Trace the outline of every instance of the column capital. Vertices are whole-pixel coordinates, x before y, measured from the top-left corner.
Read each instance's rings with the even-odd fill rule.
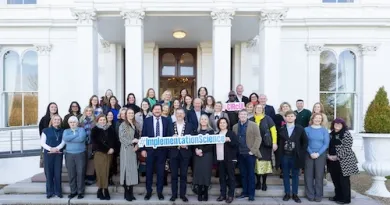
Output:
[[[120,15],[121,15],[125,22],[125,26],[142,26],[143,24],[143,20],[145,16],[145,14],[144,10],[140,9],[138,10],[125,10],[121,11]]]
[[[377,44],[360,44],[359,46],[358,44],[359,54],[362,56],[368,55],[372,55],[375,54],[375,53],[379,47],[379,45]]]
[[[95,9],[72,9],[72,16],[76,19],[78,24],[81,25],[92,25],[93,23],[96,19],[96,14]]]
[[[107,53],[111,52],[110,51],[110,42],[106,40],[102,39],[100,39],[100,42],[103,48],[104,48],[104,52]]]
[[[34,46],[36,50],[39,55],[47,55],[51,52],[52,46],[51,44],[38,44],[34,45]]]
[[[324,45],[322,44],[314,44],[306,43],[305,46],[305,48],[308,53],[308,54],[315,55],[319,55],[323,50]]]
[[[219,26],[231,26],[231,19],[232,21],[234,14],[235,16],[235,11],[231,9],[214,9],[211,13],[211,17],[213,20],[214,25]]]
[[[263,26],[271,26],[275,27],[276,26],[280,26],[280,24],[285,18],[287,14],[288,9],[279,9],[275,10],[264,10],[260,11],[260,22],[261,22]]]

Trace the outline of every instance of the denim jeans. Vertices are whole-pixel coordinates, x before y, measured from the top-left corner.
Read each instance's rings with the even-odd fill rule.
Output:
[[[255,175],[254,170],[255,172],[255,167],[256,157],[252,155],[239,155],[239,160],[238,158],[239,164],[239,168],[242,181],[242,194],[250,197],[254,197],[255,195]]]
[[[295,165],[295,160],[293,156],[282,156],[281,161],[282,168],[283,172],[283,177],[284,189],[286,194],[291,194],[290,185],[290,174],[291,172],[292,180],[292,194],[298,194],[298,190],[299,172],[299,168],[296,168]]]

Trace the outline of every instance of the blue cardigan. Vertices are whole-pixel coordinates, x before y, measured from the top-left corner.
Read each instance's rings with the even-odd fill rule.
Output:
[[[316,153],[318,153],[320,155],[324,153],[328,148],[329,147],[330,137],[329,133],[327,129],[323,127],[319,128],[314,128],[310,126],[305,128],[306,133],[308,137],[308,146],[307,150],[309,154]]]
[[[80,153],[85,152],[86,148],[85,144],[86,140],[86,133],[84,128],[79,127],[74,131],[71,130],[73,129],[66,129],[63,133],[63,141],[65,142],[66,146],[66,153],[76,154]]]

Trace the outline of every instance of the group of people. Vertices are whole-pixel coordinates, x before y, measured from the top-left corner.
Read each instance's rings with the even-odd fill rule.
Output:
[[[216,200],[231,203],[235,198],[255,201],[255,190],[267,191],[267,176],[273,173],[274,168],[280,170],[285,192],[284,201],[292,199],[297,203],[301,203],[298,193],[299,176],[302,169],[304,176],[306,197],[311,201],[321,202],[323,195],[323,179],[327,167],[335,186],[335,196],[329,199],[339,204],[347,204],[351,202],[350,176],[358,173],[357,160],[352,149],[353,139],[344,120],[337,117],[329,124],[322,103],[316,103],[311,111],[304,109],[304,100],[296,100],[297,109],[293,111],[290,103],[282,102],[276,114],[274,107],[267,104],[266,96],[253,93],[249,97],[243,96],[244,87],[238,84],[235,91],[229,91],[227,103],[243,102],[246,109],[235,111],[225,109],[224,103],[215,100],[204,86],[198,89],[197,97],[191,97],[186,89],[182,89],[178,97],[172,100],[172,93],[168,90],[163,93],[160,101],[156,98],[154,89],[150,88],[139,107],[136,103],[136,96],[131,92],[127,97],[127,104],[121,107],[110,89],[101,99],[95,95],[90,98],[89,104],[82,112],[78,102],[72,102],[64,119],[59,116],[57,103],[50,103],[39,124],[46,182],[47,199],[55,196],[62,197],[61,182],[62,161],[64,152],[71,191],[70,197],[84,198],[85,185],[98,184],[97,197],[103,200],[110,200],[108,187],[112,183],[112,176],[120,173],[120,183],[124,188],[124,198],[128,201],[136,200],[132,188],[139,183],[140,176],[146,176],[146,191],[145,200],[149,200],[152,195],[153,174],[157,173],[157,195],[159,200],[164,200],[163,189],[167,174],[167,164],[171,173],[172,193],[170,201],[174,201],[179,197],[183,202],[187,202],[187,177],[188,167],[192,169],[194,191],[197,195],[198,201],[208,201],[208,193],[214,165],[216,165],[220,184],[220,195]],[[225,144],[204,144],[200,145],[150,148],[138,146],[140,137],[180,137],[200,134],[216,134],[225,136]],[[236,180],[235,170],[238,166],[242,193],[235,197]]]

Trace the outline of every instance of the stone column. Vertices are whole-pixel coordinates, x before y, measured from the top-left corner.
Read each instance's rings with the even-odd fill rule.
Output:
[[[144,95],[143,83],[144,75],[143,77],[144,51],[144,33],[143,20],[145,16],[145,12],[142,10],[128,10],[120,12],[125,22],[125,85],[125,89],[126,95],[129,93],[134,93],[137,100],[136,104],[140,104]],[[144,76],[149,80],[153,80],[153,76]]]
[[[113,44],[105,40],[101,39],[100,40],[102,51],[100,54],[104,57],[99,59],[99,67],[98,65],[99,73],[98,81],[99,83],[98,88],[99,88],[98,92],[101,96],[102,95],[106,92],[107,89],[111,89],[116,97],[117,95],[118,97],[118,92],[116,83],[112,83],[117,81],[117,72],[116,67],[117,61],[116,57],[117,53],[116,48],[116,44]]]
[[[215,99],[219,101],[225,101],[228,97],[228,93],[231,89],[231,25],[232,27],[231,20],[233,19],[234,11],[230,10],[226,10],[215,10],[211,12],[211,16],[213,20],[213,37],[212,41],[213,63],[213,85],[212,92]]]
[[[320,55],[323,49],[323,45],[321,44],[305,44],[305,48],[307,52],[308,65],[307,66],[307,79],[301,79],[306,81],[308,83],[306,84],[307,90],[307,99],[303,99],[305,100],[306,107],[310,109],[310,105],[311,106],[320,101],[320,93],[319,95],[320,89]],[[301,75],[305,77],[305,74]]]
[[[260,65],[259,63],[260,70],[259,77],[259,87],[260,93],[264,94],[268,96],[268,104],[278,107],[282,99],[280,99],[280,89],[282,89],[282,85],[280,81],[280,76],[281,46],[281,21],[286,17],[287,10],[277,9],[279,10],[264,10],[260,12],[259,41],[259,57]]]
[[[98,35],[96,25],[96,15],[95,10],[91,9],[75,9],[71,11],[73,15],[77,20],[77,59],[78,75],[82,83],[82,89],[80,90],[78,98],[79,102],[83,102],[87,98],[95,94],[98,95],[97,90],[98,92]]]
[[[37,45],[34,45],[35,48],[38,54],[38,116],[39,118],[45,115],[46,113],[47,106],[50,102],[50,52],[52,48],[53,47],[49,44],[41,44]]]

